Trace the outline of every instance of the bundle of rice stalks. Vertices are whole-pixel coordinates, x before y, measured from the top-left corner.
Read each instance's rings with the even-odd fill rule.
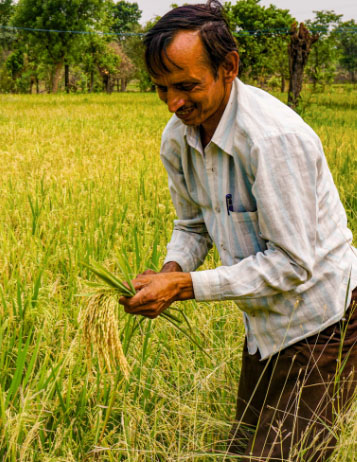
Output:
[[[125,378],[128,378],[130,369],[122,347],[119,335],[119,325],[116,311],[118,308],[118,299],[123,295],[131,297],[136,293],[129,280],[127,286],[106,269],[98,264],[93,265],[84,265],[97,275],[105,284],[91,283],[87,283],[96,289],[89,298],[85,309],[80,313],[79,320],[82,330],[86,346],[87,357],[90,362],[93,353],[98,357],[99,366],[101,370],[114,371],[119,366]]]
[[[132,297],[136,292],[130,280],[130,266],[125,258],[118,265],[124,277],[125,283],[118,279],[115,275],[99,264],[83,264],[102,281],[101,283],[91,282],[87,283],[96,290],[89,297],[86,307],[80,314],[79,319],[86,345],[87,356],[90,362],[92,354],[96,354],[98,358],[99,366],[102,370],[106,369],[110,372],[114,370],[119,366],[124,376],[128,378],[130,369],[122,347],[119,335],[119,327],[118,318],[116,312],[119,302],[121,296]],[[162,312],[160,316],[169,322],[183,334],[205,354],[210,357],[197,340],[192,330],[189,322],[184,313],[176,308],[173,307]],[[183,320],[190,330],[183,329],[180,324]],[[172,314],[172,311],[176,311],[182,319]]]

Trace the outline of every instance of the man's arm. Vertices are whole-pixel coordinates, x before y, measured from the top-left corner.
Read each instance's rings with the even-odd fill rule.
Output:
[[[243,307],[246,299],[249,306],[254,305],[254,299],[295,291],[297,287],[307,282],[312,277],[316,261],[317,226],[320,219],[318,182],[323,170],[323,153],[317,138],[304,134],[289,133],[285,135],[274,136],[261,140],[252,147],[250,155],[250,164],[253,178],[252,191],[256,201],[256,212],[260,237],[266,241],[267,249],[250,255],[231,266],[222,266],[215,269],[192,273],[193,284],[196,299],[200,301],[227,300],[240,300]],[[330,182],[330,194],[333,194],[334,183],[325,175],[326,181]]]
[[[169,177],[169,187],[172,199],[178,218],[175,222],[171,239],[167,247],[167,253],[165,261],[160,273],[155,274],[150,269],[132,281],[137,293],[133,298],[122,297],[119,302],[125,306],[125,311],[134,314],[140,314],[151,318],[155,318],[175,301],[180,301],[194,298],[194,293],[190,271],[194,271],[204,260],[213,243],[206,228],[200,207],[193,202],[188,191],[182,169],[179,146],[164,134],[161,149],[161,157]]]
[[[188,272],[196,270],[203,262],[209,250],[212,246],[212,241],[206,227],[200,206],[194,202],[188,189],[185,177],[181,154],[186,147],[182,146],[176,141],[174,141],[164,134],[161,149],[161,158],[168,175],[168,180],[169,188],[173,204],[176,210],[177,218],[174,222],[174,227],[170,241],[167,246],[167,254],[165,260],[165,264],[171,261],[176,261],[184,272]]]

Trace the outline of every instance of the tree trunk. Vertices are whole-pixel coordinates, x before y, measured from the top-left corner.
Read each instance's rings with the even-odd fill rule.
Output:
[[[313,90],[316,91],[318,81],[318,77],[319,61],[318,48],[316,49],[315,58],[315,65],[313,73]]]
[[[36,87],[36,93],[38,94],[40,93],[39,86],[39,81],[37,76],[35,77]]]
[[[289,57],[289,66],[290,76],[288,100],[288,105],[294,109],[297,107],[300,97],[303,81],[304,68],[306,64],[313,44],[318,40],[319,36],[318,34],[311,35],[304,23],[300,23],[299,29],[297,29],[297,24],[295,21],[291,27],[290,35],[291,35],[288,49]]]
[[[30,84],[29,93],[32,94],[33,90],[33,86],[35,82],[34,76],[31,76],[30,79]]]
[[[69,84],[69,66],[66,62],[65,67],[65,88],[67,95],[70,91]]]
[[[58,90],[59,80],[60,82],[62,68],[63,64],[63,60],[55,64],[53,73],[52,78],[52,93],[56,93]]]
[[[93,92],[94,84],[94,72],[92,69],[90,72],[90,77],[89,92],[91,93]]]
[[[286,82],[284,73],[282,73],[281,76],[281,93],[284,93],[285,92],[285,88]]]
[[[104,88],[107,94],[112,92],[112,88],[110,76],[109,74],[104,74],[103,76],[103,80]]]
[[[123,92],[127,91],[126,90],[127,84],[127,79],[123,78],[121,78],[120,81],[121,87],[120,91]]]

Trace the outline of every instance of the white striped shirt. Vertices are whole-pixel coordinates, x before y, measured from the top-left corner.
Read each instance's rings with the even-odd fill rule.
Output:
[[[227,106],[211,141],[203,151],[198,128],[186,126],[174,115],[162,134],[161,158],[168,173],[170,191],[177,214],[165,261],[176,261],[185,272],[191,272],[195,297],[199,301],[234,300],[243,311],[249,351],[252,354],[259,350],[262,360],[286,347],[333,324],[342,318],[353,288],[357,285],[357,252],[351,245],[352,234],[347,227],[347,220],[324,155],[320,140],[311,128],[293,111],[277,99],[262,90],[244,84],[236,78]],[[202,263],[213,241],[216,244],[223,266],[206,271],[195,271]],[[233,211],[227,212],[226,194],[232,194]]]

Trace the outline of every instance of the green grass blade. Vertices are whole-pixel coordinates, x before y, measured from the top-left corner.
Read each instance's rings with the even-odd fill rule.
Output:
[[[164,312],[159,315],[163,317],[181,332],[193,343],[210,359],[212,360],[212,358],[204,349],[197,340],[192,337],[186,330],[182,328],[172,319],[172,315],[171,315]]]

